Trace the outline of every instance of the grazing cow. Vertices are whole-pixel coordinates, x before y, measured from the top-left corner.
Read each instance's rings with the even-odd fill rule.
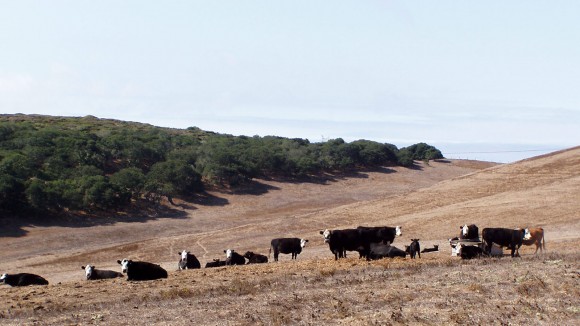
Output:
[[[359,230],[355,229],[331,230],[325,229],[327,230],[321,230],[320,233],[324,238],[325,243],[329,243],[329,248],[335,256],[335,261],[339,258],[346,258],[346,251],[359,251],[359,258],[363,256],[364,246],[363,246]]]
[[[459,239],[463,240],[464,239],[470,239],[479,240],[479,231],[478,227],[474,224],[469,225],[465,224],[464,226],[460,226],[460,230],[461,230],[459,237]]]
[[[438,249],[438,245],[433,245],[433,248],[426,248],[421,251],[421,253],[432,252],[440,251]]]
[[[497,228],[484,228],[482,231],[482,237],[485,244],[485,251],[487,254],[491,254],[492,243],[496,243],[499,247],[506,247],[511,249],[511,257],[519,256],[519,253],[516,254],[523,242],[524,237],[528,236],[529,238],[529,233],[528,229],[519,229]]]
[[[85,270],[86,278],[86,280],[90,280],[109,279],[114,278],[121,277],[124,275],[123,274],[116,271],[108,270],[104,270],[96,269],[95,266],[91,265],[87,265],[85,266],[81,266],[81,269]]]
[[[269,250],[269,256],[273,249],[274,252],[274,260],[278,262],[279,253],[287,254],[291,254],[291,259],[297,259],[297,255],[300,254],[308,241],[307,239],[293,238],[276,238],[271,240],[271,246]]]
[[[481,247],[477,246],[467,246],[461,243],[460,242],[457,246],[457,254],[463,259],[467,259],[478,258],[485,253]]]
[[[415,258],[417,254],[420,259],[420,248],[419,239],[411,239],[411,244],[409,245],[409,249],[408,253],[410,254],[411,258],[411,259],[415,259]]]
[[[122,272],[127,274],[127,280],[130,281],[153,280],[158,279],[165,278],[169,277],[167,271],[160,266],[149,262],[135,261],[124,259],[122,261],[117,259],[117,263],[121,265],[122,269]]]
[[[247,260],[248,258],[248,264],[252,264],[267,263],[268,261],[268,257],[264,255],[254,253],[250,251],[248,251],[242,256],[245,257]]]
[[[538,249],[540,249],[542,253],[545,248],[544,232],[543,228],[529,228],[529,237],[524,237],[522,244],[527,246],[535,244],[536,246],[536,250],[534,254],[537,254]]]
[[[377,243],[370,243],[370,249],[369,253],[367,257],[370,261],[370,259],[376,260],[376,259],[400,257],[405,258],[407,253],[404,251],[389,244]]]
[[[243,256],[231,249],[227,249],[223,251],[226,253],[226,266],[233,265],[245,265],[246,263],[245,259]]]
[[[213,261],[209,262],[206,263],[205,268],[209,268],[225,266],[227,261],[218,259],[213,259]]]
[[[38,275],[29,273],[18,273],[16,274],[3,274],[0,277],[0,283],[8,284],[13,287],[25,286],[34,285],[49,285],[48,281],[42,277]]]
[[[181,256],[178,266],[180,270],[189,269],[197,269],[201,268],[201,265],[199,261],[196,256],[190,253],[189,251],[184,250],[178,254]]]

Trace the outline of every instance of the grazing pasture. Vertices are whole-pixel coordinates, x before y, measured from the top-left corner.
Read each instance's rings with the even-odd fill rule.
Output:
[[[27,227],[25,237],[0,238],[0,273],[31,272],[46,276],[49,286],[16,288],[0,285],[0,323],[8,325],[33,324],[113,324],[229,325],[342,324],[350,325],[447,324],[520,324],[571,325],[580,320],[580,202],[580,147],[569,150],[511,164],[493,166],[463,161],[443,161],[420,164],[413,170],[398,168],[332,177],[320,182],[302,183],[262,180],[251,189],[234,193],[213,193],[219,204],[213,206],[178,202],[188,218],[159,217],[140,223],[130,221],[84,227],[69,225]],[[421,259],[399,258],[367,261],[354,254],[337,261],[319,234],[319,230],[355,228],[359,226],[402,226],[404,235],[395,239],[393,245],[402,249],[413,238],[421,239],[423,249],[439,245],[439,251],[423,253]],[[535,246],[524,246],[519,249],[521,257],[485,258],[466,260],[451,256],[447,239],[458,235],[458,225],[475,224],[481,229],[488,227],[522,228],[543,227],[547,251],[535,255]],[[311,239],[296,261],[282,254],[278,262],[178,271],[174,254],[185,247],[198,257],[202,266],[216,258],[223,258],[223,248],[235,248],[240,251],[267,252],[272,238],[294,237]],[[107,269],[119,269],[114,260],[126,258],[158,263],[170,273],[166,279],[130,283],[123,278],[86,282],[79,266],[88,260]]]

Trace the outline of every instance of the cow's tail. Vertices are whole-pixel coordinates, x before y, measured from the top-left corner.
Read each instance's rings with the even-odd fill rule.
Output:
[[[541,246],[542,250],[546,250],[544,237],[544,233],[542,231],[542,239]]]

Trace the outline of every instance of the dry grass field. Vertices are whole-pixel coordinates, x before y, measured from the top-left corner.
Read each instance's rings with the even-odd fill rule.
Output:
[[[17,225],[0,221],[5,230],[12,230],[15,236],[3,232],[0,238],[0,273],[31,272],[45,276],[52,283],[45,287],[12,288],[5,285],[0,286],[0,323],[4,325],[38,324],[61,325],[93,324],[232,325],[342,324],[347,325],[440,325],[467,324],[520,325],[526,324],[565,325],[580,324],[580,233],[580,148],[573,149],[505,165],[453,160],[420,164],[416,169],[392,168],[340,176],[328,176],[309,183],[258,180],[250,187],[233,192],[209,193],[208,200],[198,203],[179,202],[179,210],[168,215],[154,214],[117,221],[104,218],[74,223],[63,220],[52,225],[31,221]],[[421,259],[390,259],[366,262],[352,255],[336,262],[317,231],[326,228],[345,228],[359,225],[402,225],[403,236],[395,240],[394,245],[401,248],[413,238],[419,238],[423,248],[439,243],[441,252],[423,254]],[[475,222],[480,228],[542,226],[546,233],[546,252],[535,256],[532,246],[520,249],[521,258],[488,258],[466,261],[451,256],[446,239],[458,235],[460,225]],[[267,254],[270,238],[286,236],[306,237],[311,241],[295,262],[285,255],[276,263],[184,271],[177,271],[178,251],[188,249],[198,256],[203,264],[213,258],[224,258],[223,249],[250,250]],[[90,263],[103,268],[119,270],[116,259],[129,258],[159,263],[169,271],[169,279],[141,282],[128,282],[124,279],[85,282],[80,266]]]

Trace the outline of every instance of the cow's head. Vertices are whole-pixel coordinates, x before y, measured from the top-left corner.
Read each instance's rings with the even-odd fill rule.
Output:
[[[469,231],[468,225],[466,224],[463,226],[459,228],[462,230],[462,234],[463,236],[467,236]]]
[[[419,239],[411,239],[412,242],[419,242]]]
[[[395,231],[396,231],[395,234],[397,236],[401,236],[402,234],[401,226],[396,226]]]
[[[123,273],[127,273],[129,267],[132,263],[132,260],[124,259],[121,261],[122,260],[117,260],[117,263],[121,265],[121,268]]]
[[[324,238],[324,242],[327,243],[330,241],[330,238],[332,234],[332,231],[327,229],[323,230],[321,230],[320,233],[323,237]]]
[[[464,244],[460,243],[458,243],[455,248],[457,255],[461,255],[462,250],[464,246]]]
[[[178,253],[181,257],[181,261],[187,262],[187,257],[190,252],[185,250],[181,251],[183,252]]]
[[[7,279],[7,274],[2,274],[0,277],[0,283],[5,283],[6,277]]]
[[[223,251],[225,252],[223,253],[226,253],[226,259],[231,259],[232,256],[235,251],[231,249],[227,249]]]
[[[88,280],[90,279],[95,268],[95,266],[87,265],[85,266],[81,266],[81,269],[85,270],[86,278]]]
[[[256,254],[252,253],[254,252],[248,251],[242,256],[244,257],[248,259],[249,259]]]
[[[524,231],[524,235],[523,239],[525,240],[529,240],[533,237],[532,236],[528,228],[525,228]]]
[[[304,248],[306,244],[308,241],[307,239],[300,239],[300,244],[301,248]]]

